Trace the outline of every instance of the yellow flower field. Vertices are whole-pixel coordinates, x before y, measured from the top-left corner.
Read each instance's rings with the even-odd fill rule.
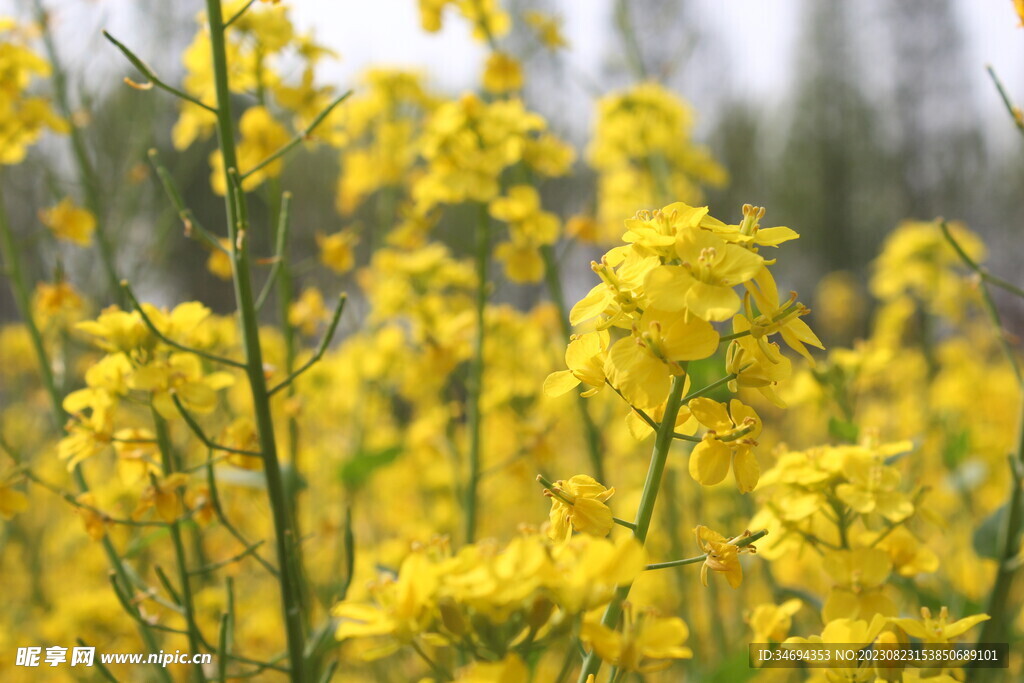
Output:
[[[172,77],[148,64],[164,49],[128,27],[101,34],[124,79],[109,98],[122,129],[105,127],[104,108],[85,95],[97,74],[65,62],[46,1],[0,22],[0,240],[4,270],[0,332],[0,565],[5,582],[0,621],[0,679],[7,681],[193,681],[589,683],[696,681],[1009,681],[1024,678],[1024,415],[1019,272],[999,272],[1001,244],[963,220],[909,215],[889,225],[871,262],[833,271],[820,240],[840,239],[836,225],[781,225],[773,206],[717,202],[747,171],[697,126],[703,102],[685,100],[666,74],[650,68],[627,2],[614,3],[627,78],[598,86],[584,143],[529,97],[539,58],[556,66],[573,47],[559,14],[507,0],[410,0],[423,32],[463,33],[481,56],[475,87],[453,93],[436,86],[425,70],[376,64],[341,84],[323,74],[337,54],[278,0],[208,0],[187,4],[194,18]],[[989,72],[1006,106],[1001,124],[1024,131],[1010,88]],[[133,116],[152,129],[136,139]]]

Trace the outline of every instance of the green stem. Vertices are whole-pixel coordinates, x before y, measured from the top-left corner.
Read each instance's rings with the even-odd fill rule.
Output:
[[[281,192],[279,178],[272,178],[269,184],[271,201],[270,215],[276,217],[274,233],[275,245],[275,262],[266,284],[276,281],[279,323],[283,332],[285,347],[285,369],[289,377],[294,377],[297,351],[296,332],[288,317],[289,308],[294,296],[294,284],[289,262],[289,238],[291,226],[291,192]],[[293,482],[297,481],[301,474],[299,459],[300,450],[299,446],[300,432],[298,419],[293,411],[288,411],[287,426],[287,456],[292,468]],[[299,499],[297,495],[290,495],[288,499],[291,507],[289,513],[297,526],[300,518]],[[299,597],[303,605],[310,605],[309,584],[305,577],[301,577],[298,586],[301,592]],[[329,332],[325,337],[329,344],[343,309],[345,299],[341,299]],[[301,569],[305,566],[303,548],[298,544],[295,549],[297,566]],[[324,343],[314,356],[314,362],[318,361],[328,347]],[[310,616],[308,608],[304,613],[304,627],[308,632],[311,625],[308,620]],[[295,395],[294,381],[287,384],[287,396],[291,397]],[[258,299],[256,306],[259,311],[260,303]]]
[[[550,245],[545,245],[540,248],[545,264],[545,276],[550,298],[556,307],[562,332],[567,342],[572,334],[572,330],[561,282],[557,259]],[[577,393],[577,405],[584,430],[593,477],[599,481],[604,482],[605,478],[600,431],[590,413],[587,399]]]
[[[198,626],[195,620],[194,603],[189,570],[179,522],[175,520],[170,525],[170,534],[174,547],[180,586],[181,605],[186,622],[189,646],[192,653],[200,653]],[[164,478],[180,469],[171,444],[166,422],[154,409],[152,413],[157,441],[161,455]],[[194,676],[197,681],[205,681],[202,666],[197,663],[194,670]],[[182,502],[182,494],[180,490],[175,493]]]
[[[468,475],[465,490],[465,537],[468,544],[475,540],[477,526],[477,490],[480,474],[481,441],[482,431],[481,396],[483,387],[485,323],[488,294],[489,251],[490,247],[490,217],[486,205],[480,204],[476,231],[476,271],[477,281],[476,304],[476,334],[474,344],[474,351],[467,383],[468,395],[467,419],[469,432]]]
[[[251,278],[247,239],[238,240],[238,231],[245,229],[245,193],[228,191],[225,199],[229,238],[232,250],[233,278],[246,356],[246,369],[252,397],[273,519],[280,577],[280,592],[290,663],[290,679],[295,683],[304,683],[304,619],[300,596],[295,548],[298,542],[298,534],[290,515],[282,470],[278,457],[269,397],[264,370]],[[238,166],[232,117],[221,0],[206,0],[217,102],[217,124],[219,144],[224,159],[225,185],[230,189],[235,183],[231,172],[237,173]]]
[[[113,247],[106,231],[106,221],[102,210],[101,195],[98,177],[90,161],[81,129],[74,122],[74,116],[68,95],[67,78],[58,57],[56,46],[49,24],[48,15],[40,0],[34,0],[38,23],[41,27],[44,46],[51,68],[54,96],[60,113],[68,122],[72,151],[80,182],[83,189],[86,208],[92,213],[96,220],[95,234],[101,261],[111,294],[115,302],[124,305],[123,294],[119,286],[120,280],[117,274]]]
[[[680,407],[685,383],[685,376],[681,375],[673,378],[672,385],[666,404],[663,418],[659,426],[647,476],[642,493],[635,521],[634,537],[643,545],[646,540],[673,439],[673,430]],[[632,584],[619,587],[604,613],[601,622],[605,627],[612,629],[616,627],[622,612],[622,606],[629,594]],[[578,682],[585,683],[590,674],[596,675],[600,668],[601,660],[593,649],[585,658]]]
[[[940,227],[945,237],[967,267],[977,274],[983,280],[979,284],[982,297],[982,304],[995,330],[996,336],[1004,355],[1013,369],[1018,385],[1024,389],[1024,377],[1016,356],[1011,348],[999,314],[985,281],[996,276],[986,276],[987,271],[971,258],[953,236],[946,221],[940,221]],[[1014,293],[1018,293],[1014,288],[1009,290]],[[1005,282],[998,278],[999,282]],[[1018,295],[1024,295],[1023,291]]]
[[[246,179],[283,156],[310,136],[315,128],[329,115],[332,110],[351,95],[353,91],[350,90],[333,100],[303,131],[292,138],[283,146],[261,161],[254,167],[243,172],[239,170],[241,181]]]
[[[993,69],[991,65],[987,65],[986,69],[990,77],[998,91],[1001,98],[1016,127],[1020,132],[1024,133],[1024,120],[1019,109],[1013,104],[1005,88]]]
[[[149,80],[151,84],[183,100],[191,103],[211,113],[216,114],[216,110],[198,99],[166,83],[156,75],[152,69],[126,46],[115,38],[108,32],[104,30],[102,34],[105,38],[121,51],[124,56]],[[145,89],[149,89],[148,86],[141,86]],[[129,80],[129,85],[134,85]]]
[[[625,0],[618,0],[615,7],[615,23],[626,48],[626,55],[630,68],[636,77],[642,80],[647,78],[646,70],[630,14],[630,3]]]
[[[42,335],[32,316],[31,302],[22,263],[7,216],[2,189],[0,187],[0,232],[6,272],[11,285],[18,311],[28,330],[33,349],[36,355],[43,382],[50,400],[54,418],[58,430],[62,429],[65,418],[61,396],[57,386],[54,373],[44,346]]]

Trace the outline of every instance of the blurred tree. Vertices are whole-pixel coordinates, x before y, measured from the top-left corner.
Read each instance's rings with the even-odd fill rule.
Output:
[[[938,215],[962,217],[973,213],[972,198],[977,198],[977,174],[985,168],[984,151],[970,79],[967,71],[964,45],[953,0],[905,0],[898,3],[885,3],[885,18],[892,54],[893,95],[889,109],[897,125],[897,159],[900,167],[901,213],[907,216],[928,218]]]
[[[797,64],[790,125],[783,153],[764,170],[776,185],[768,204],[772,210],[772,221],[795,226],[802,234],[801,244],[814,263],[803,277],[814,278],[828,270],[852,268],[864,263],[875,251],[880,235],[891,226],[894,171],[892,157],[883,144],[880,114],[864,93],[859,53],[855,44],[853,9],[846,3],[805,2],[803,36]]]

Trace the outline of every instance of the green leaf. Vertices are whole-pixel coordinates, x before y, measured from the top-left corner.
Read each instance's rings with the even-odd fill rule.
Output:
[[[850,443],[856,443],[859,438],[859,429],[856,424],[832,416],[829,421],[829,432],[831,436],[842,441]]]
[[[969,455],[970,446],[969,431],[966,429],[962,429],[957,432],[948,434],[944,444],[942,453],[943,461],[948,469],[953,470]]]
[[[1009,503],[1005,503],[980,523],[973,535],[972,542],[975,552],[980,556],[995,559],[1001,559],[1002,540],[1006,522],[1006,516]],[[1022,534],[1019,530],[1017,542],[1019,545]]]
[[[749,655],[744,643],[743,647],[737,652],[722,660],[706,679],[711,683],[733,683],[750,680],[759,671],[749,667]]]
[[[364,485],[374,471],[389,464],[395,460],[402,451],[401,445],[394,446],[374,451],[362,451],[356,454],[342,465],[339,471],[339,477],[347,488],[355,489]]]

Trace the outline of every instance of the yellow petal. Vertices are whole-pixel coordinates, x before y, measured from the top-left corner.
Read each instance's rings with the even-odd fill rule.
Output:
[[[742,493],[749,493],[756,487],[759,476],[759,466],[756,458],[752,450],[749,447],[739,446],[733,458],[733,470],[739,491]]]
[[[706,438],[694,448],[689,461],[689,470],[692,477],[702,485],[709,486],[717,484],[724,480],[730,468],[730,448],[715,438]]]
[[[565,370],[552,373],[548,375],[543,384],[543,391],[546,396],[553,397],[561,396],[574,388],[580,384],[580,380],[576,378],[570,370]]]

